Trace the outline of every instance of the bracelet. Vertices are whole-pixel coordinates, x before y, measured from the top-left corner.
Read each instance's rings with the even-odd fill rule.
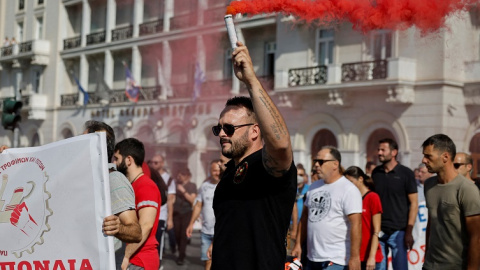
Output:
[[[373,235],[378,236],[376,237],[380,238],[379,233],[380,232],[374,232]]]

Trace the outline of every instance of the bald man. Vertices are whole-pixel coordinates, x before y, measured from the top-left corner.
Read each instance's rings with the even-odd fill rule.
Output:
[[[453,163],[455,170],[466,178],[472,181],[475,181],[471,178],[471,174],[473,167],[473,161],[470,155],[466,153],[462,152],[458,152],[455,156],[454,163]]]

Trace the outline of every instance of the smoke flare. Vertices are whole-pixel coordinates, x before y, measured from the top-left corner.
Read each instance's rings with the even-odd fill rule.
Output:
[[[480,3],[479,0],[243,0],[241,1],[232,1],[227,8],[227,14],[247,13],[251,15],[262,13],[282,13],[288,15],[293,15],[309,23],[313,22],[325,25],[345,21],[352,22],[354,29],[368,31],[378,29],[405,29],[412,26],[419,28],[423,32],[433,32],[445,26],[445,18],[450,15],[458,11],[467,10],[476,4]]]

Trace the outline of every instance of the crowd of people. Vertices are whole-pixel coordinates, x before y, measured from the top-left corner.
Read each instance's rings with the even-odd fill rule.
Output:
[[[201,216],[201,257],[207,270],[244,269],[298,269],[298,261],[293,265],[289,265],[287,254],[299,258],[305,270],[326,269],[330,270],[387,269],[388,253],[392,258],[391,262],[394,270],[408,269],[407,253],[416,240],[412,233],[420,202],[425,201],[428,212],[426,236],[426,255],[423,269],[480,269],[480,193],[471,177],[473,165],[471,157],[465,153],[456,153],[455,143],[443,133],[431,136],[422,144],[423,154],[422,164],[413,171],[398,162],[398,144],[388,137],[378,142],[378,165],[372,162],[366,163],[365,172],[357,166],[343,167],[341,152],[334,146],[325,146],[315,153],[310,178],[304,165],[294,163],[290,135],[282,116],[256,77],[248,49],[239,41],[232,57],[235,76],[246,85],[250,97],[235,97],[228,100],[219,118],[218,125],[212,127],[213,136],[218,136],[221,149],[221,159],[210,161],[209,175],[199,188],[192,182],[192,174],[186,166],[171,176],[167,170],[164,156],[157,154],[145,163],[145,149],[143,143],[132,137],[116,143],[113,129],[103,122],[89,121],[85,124],[85,133],[106,132],[109,175],[113,215],[104,218],[103,226],[104,234],[116,237],[116,259],[118,269],[138,269],[155,270],[160,269],[167,234],[170,249],[177,252],[177,265],[185,264],[186,249],[195,221]]]

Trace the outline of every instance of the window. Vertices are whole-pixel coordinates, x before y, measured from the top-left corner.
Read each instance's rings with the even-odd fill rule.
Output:
[[[228,48],[225,52],[225,56],[224,71],[224,78],[231,78],[233,73],[232,58],[233,49],[232,48]]]
[[[32,71],[32,92],[37,94],[40,93],[42,71],[36,68],[35,67]]]
[[[332,64],[333,62],[334,35],[334,30],[332,29],[319,29],[317,33],[317,43],[316,41],[317,46],[316,50],[317,60],[318,65],[325,65]]]
[[[374,32],[372,38],[372,48],[371,48],[373,55],[374,60],[380,60],[390,58],[392,55],[392,32],[388,30],[381,30]]]
[[[264,75],[267,76],[274,76],[275,60],[276,42],[269,42],[265,44],[265,56]]]
[[[36,39],[39,40],[43,39],[43,17],[37,17],[36,32]]]
[[[23,20],[22,22],[18,22],[17,27],[17,40],[12,40],[12,44],[23,42],[23,35],[24,31],[23,27],[24,25]]]
[[[44,0],[38,0],[38,5],[40,5],[44,4]]]
[[[19,11],[23,11],[24,9],[24,0],[18,0],[18,9]]]

